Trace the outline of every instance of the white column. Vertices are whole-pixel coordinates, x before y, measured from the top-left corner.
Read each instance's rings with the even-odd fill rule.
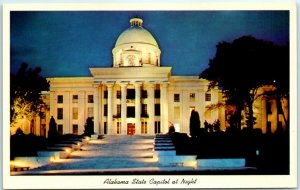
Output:
[[[149,118],[148,123],[148,132],[149,134],[153,134],[155,133],[154,128],[155,127],[154,124],[154,116],[155,114],[154,109],[155,111],[154,104],[154,84],[150,84],[152,83],[148,84],[148,106],[147,104]]]
[[[99,134],[104,134],[103,126],[101,125],[103,125],[102,110],[103,106],[102,99],[102,85],[100,84],[98,88],[98,113],[99,129]]]
[[[100,134],[99,119],[99,88],[98,90],[99,86],[100,85],[96,85],[94,89],[94,98],[93,96],[94,102],[93,111],[94,113],[93,112],[94,127],[94,131],[96,134]]]
[[[114,132],[112,124],[112,89],[113,85],[111,84],[107,84],[108,97],[107,100],[107,125],[108,131],[107,129],[108,134],[115,134],[112,132]]]
[[[140,102],[141,98],[141,89],[140,91],[141,84],[135,84],[135,134],[141,134],[141,100]]]
[[[167,88],[168,84],[167,83],[163,83],[160,85],[161,91],[161,97],[160,101],[161,107],[161,129],[162,133],[167,133],[168,131],[169,124],[168,123],[168,103],[167,92]]]
[[[127,125],[126,121],[127,115],[127,107],[126,102],[127,88],[127,84],[121,84],[121,134],[122,134],[126,135],[127,133]]]

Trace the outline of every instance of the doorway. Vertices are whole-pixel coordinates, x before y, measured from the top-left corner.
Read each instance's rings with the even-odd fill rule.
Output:
[[[134,135],[135,133],[135,124],[133,123],[128,123],[127,126],[127,135]]]

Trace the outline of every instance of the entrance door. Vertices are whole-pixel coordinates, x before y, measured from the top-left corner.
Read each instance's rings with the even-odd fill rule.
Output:
[[[134,135],[135,133],[135,124],[133,123],[128,123],[127,126],[127,135]]]

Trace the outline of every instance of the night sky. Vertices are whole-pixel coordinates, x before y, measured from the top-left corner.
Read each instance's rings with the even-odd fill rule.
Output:
[[[130,11],[73,12],[69,11],[53,12],[49,11],[43,12],[33,11],[35,12],[11,12],[11,71],[16,72],[22,62],[27,62],[30,67],[40,66],[43,70],[42,75],[46,77],[81,76],[91,76],[88,67],[112,67],[112,50],[118,37],[125,29],[129,27],[129,19],[136,16],[141,17],[144,21],[143,26],[152,34],[157,41],[162,52],[161,57],[161,66],[172,66],[172,71],[173,75],[199,75],[208,65],[209,60],[214,57],[216,50],[216,45],[220,42],[225,41],[229,42],[244,35],[251,35],[257,38],[271,41],[281,45],[289,43],[289,15],[288,11],[187,11],[183,12],[173,11],[152,11],[148,12]]]

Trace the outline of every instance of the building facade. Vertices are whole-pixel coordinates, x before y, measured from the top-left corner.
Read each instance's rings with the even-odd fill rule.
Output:
[[[159,133],[167,133],[172,124],[177,132],[189,133],[189,122],[191,110],[196,110],[199,114],[202,128],[203,128],[205,119],[209,124],[219,119],[221,130],[225,131],[228,125],[225,107],[218,107],[214,109],[208,109],[213,105],[224,102],[221,91],[217,89],[207,90],[209,81],[201,79],[197,76],[172,76],[172,67],[161,66],[160,59],[161,51],[156,41],[150,32],[143,27],[143,20],[139,18],[132,18],[130,21],[130,27],[120,34],[116,42],[115,46],[112,50],[113,58],[113,63],[111,68],[89,68],[91,76],[87,77],[66,77],[48,78],[50,85],[50,91],[45,95],[50,108],[47,112],[45,121],[36,122],[36,133],[43,136],[47,136],[46,131],[48,131],[50,117],[53,116],[56,121],[59,134],[82,134],[84,131],[84,126],[87,118],[93,117],[94,125],[94,131],[99,134],[142,135],[151,135]],[[278,121],[281,122],[282,127],[285,128],[285,124],[282,117],[278,118],[277,112],[268,110],[276,110],[276,106],[274,102],[260,98],[255,103],[254,113],[257,120],[255,128],[261,128],[264,133],[268,130],[275,131],[278,125]]]

